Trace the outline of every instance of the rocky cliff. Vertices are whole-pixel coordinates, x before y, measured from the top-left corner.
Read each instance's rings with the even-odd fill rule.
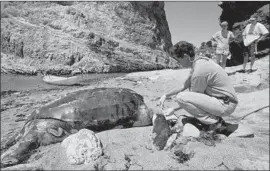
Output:
[[[1,72],[7,72],[35,74],[40,72],[59,75],[61,74],[103,72],[128,72],[142,70],[148,70],[180,67],[177,61],[170,57],[167,52],[172,45],[170,32],[168,26],[164,9],[164,2],[1,2]]]
[[[248,18],[249,20],[250,16],[254,15],[258,17],[258,22],[262,23],[269,30],[270,17],[269,16],[269,2],[267,1],[255,1],[245,2],[241,1],[235,2],[227,2],[227,1],[219,4],[223,11],[220,17],[220,21],[227,21],[229,24],[229,30],[232,30],[236,37],[236,40],[231,43],[230,46],[230,50],[232,54],[232,58],[228,61],[228,65],[238,65],[243,63],[243,52],[244,46],[242,37],[242,33],[245,27],[248,23]],[[270,35],[268,35],[268,37],[258,43],[258,49],[259,53],[258,57],[267,55],[269,53]]]

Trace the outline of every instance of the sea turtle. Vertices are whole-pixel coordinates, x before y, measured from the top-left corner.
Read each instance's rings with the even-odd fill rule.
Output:
[[[120,125],[126,127],[147,126],[152,124],[153,110],[149,109],[144,102],[143,97],[132,90],[123,88],[94,88],[96,89],[91,89],[76,91],[68,94],[62,98],[44,106],[38,110],[34,111],[29,117],[22,129],[5,143],[3,147],[5,149],[9,148],[1,157],[1,167],[5,166],[17,164],[28,158],[30,155],[30,151],[37,148],[42,145],[46,145],[60,142],[71,134],[75,133],[79,130],[85,128],[95,131],[100,131],[113,128]]]

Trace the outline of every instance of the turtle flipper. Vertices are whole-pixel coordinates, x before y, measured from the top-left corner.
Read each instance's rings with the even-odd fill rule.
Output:
[[[2,143],[1,144],[1,150],[4,150],[10,147],[16,143],[19,139],[21,137],[20,132],[19,130],[18,132],[17,132],[10,137],[6,142]]]
[[[47,130],[48,132],[57,137],[63,136],[62,135],[64,131],[61,127],[56,128],[58,129],[48,128]]]

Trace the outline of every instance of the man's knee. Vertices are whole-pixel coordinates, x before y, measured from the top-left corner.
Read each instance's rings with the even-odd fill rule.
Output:
[[[254,53],[251,57],[251,62],[254,62],[255,61],[255,57]]]
[[[179,104],[180,102],[181,106],[183,104],[189,103],[190,96],[190,92],[181,92],[177,94],[176,98]]]
[[[248,61],[248,55],[245,55],[244,58],[244,63],[247,63]]]

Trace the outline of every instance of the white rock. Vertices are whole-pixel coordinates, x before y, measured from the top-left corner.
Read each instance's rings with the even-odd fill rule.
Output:
[[[194,137],[196,138],[200,136],[200,132],[199,129],[198,129],[194,126],[191,124],[188,123],[184,125],[183,132],[183,136],[190,137]]]
[[[231,134],[229,135],[230,139],[232,137],[250,137],[254,136],[254,132],[251,128],[246,125],[242,124],[239,124],[237,129]]]
[[[165,145],[164,150],[168,150],[172,145],[175,141],[177,137],[177,133],[175,133],[171,135],[167,141],[166,146]]]
[[[97,136],[95,135],[93,131],[85,129],[81,130],[75,134],[73,134],[66,138],[61,144],[61,146],[65,148],[66,153],[68,160],[69,164],[81,164],[85,163],[86,164],[96,160],[97,159],[102,155],[102,146],[101,142]]]

